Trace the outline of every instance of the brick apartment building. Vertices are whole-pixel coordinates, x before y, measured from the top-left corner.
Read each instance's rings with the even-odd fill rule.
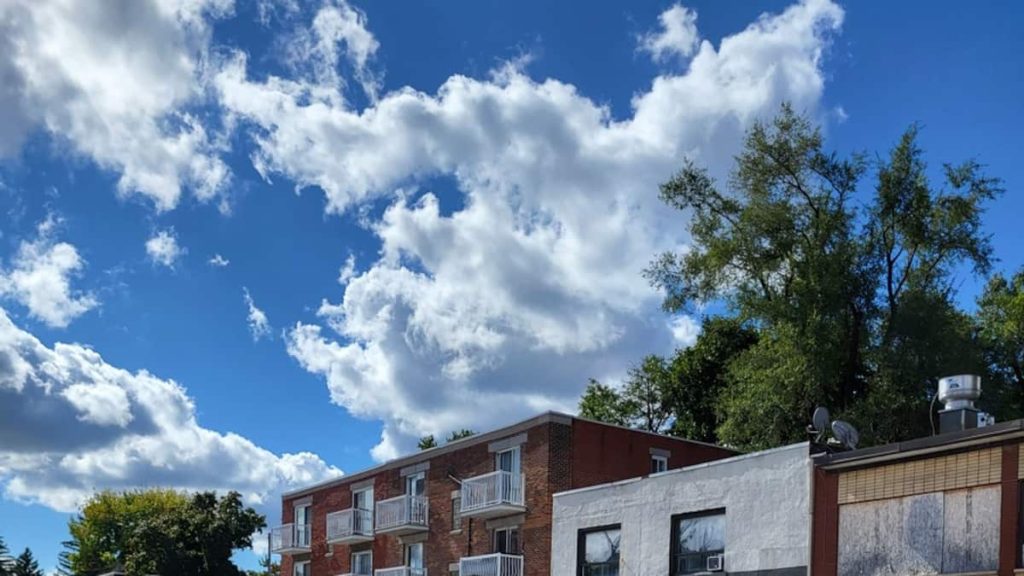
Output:
[[[289,576],[335,576],[340,574],[386,576],[548,576],[551,562],[552,495],[557,492],[616,481],[732,456],[736,453],[718,446],[642,432],[550,412],[516,424],[401,458],[368,470],[285,494],[283,498],[283,525],[271,530],[271,551],[282,555],[282,574]]]

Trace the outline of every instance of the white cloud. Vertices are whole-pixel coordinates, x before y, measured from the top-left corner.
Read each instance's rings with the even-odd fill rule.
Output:
[[[299,32],[290,44],[292,66],[301,72],[308,70],[317,83],[323,85],[316,91],[321,95],[332,97],[337,95],[336,89],[344,87],[345,80],[338,70],[343,58],[351,68],[352,74],[360,84],[367,95],[372,99],[377,98],[378,80],[368,68],[368,63],[379,48],[379,43],[371,32],[366,28],[367,19],[364,13],[343,0],[328,0],[317,12],[309,28]],[[341,103],[341,98],[334,103]]]
[[[340,270],[338,280],[339,284],[346,285],[356,276],[356,263],[354,254],[349,254],[344,264]]]
[[[14,300],[26,307],[31,316],[52,327],[65,327],[76,318],[97,306],[100,302],[91,294],[73,290],[71,286],[72,278],[78,275],[86,264],[74,246],[65,242],[56,242],[53,237],[59,221],[52,216],[39,225],[36,240],[22,241],[7,270],[0,267],[0,296]]]
[[[230,260],[227,259],[218,253],[216,254],[207,261],[210,266],[221,268],[226,267],[230,264]]]
[[[175,231],[171,228],[166,230],[159,231],[146,241],[145,246],[146,251],[149,258],[154,264],[158,264],[169,268],[173,268],[178,260],[187,253],[187,250],[179,245]]]
[[[254,341],[258,341],[263,338],[271,335],[271,327],[268,319],[265,313],[256,306],[247,288],[243,288],[243,298],[248,310],[247,321],[249,329]]]
[[[700,324],[693,318],[689,316],[681,315],[671,318],[669,324],[673,336],[676,347],[683,348],[691,346],[696,342],[701,330]]]
[[[700,39],[697,27],[697,12],[679,4],[675,4],[659,16],[661,30],[643,35],[639,40],[639,47],[643,50],[649,52],[655,61],[665,61],[673,57],[688,58],[695,53],[700,43]]]
[[[16,154],[25,135],[33,129],[43,129],[76,152],[104,168],[119,173],[118,190],[124,196],[136,194],[151,200],[160,211],[176,207],[183,189],[191,189],[196,198],[205,201],[221,195],[231,175],[219,156],[216,143],[196,115],[196,108],[204,104],[211,20],[232,12],[233,0],[141,0],[117,3],[64,0],[10,0],[0,4],[0,110],[0,119],[5,128],[0,137],[0,155]]]
[[[39,503],[59,511],[71,512],[97,488],[123,489],[158,485],[191,490],[238,490],[251,505],[274,505],[280,492],[341,474],[311,453],[275,455],[237,434],[216,432],[202,427],[197,421],[193,401],[179,384],[142,371],[133,373],[106,363],[98,353],[81,345],[57,343],[51,349],[13,323],[0,308],[0,483],[7,498],[23,502]]]
[[[828,0],[807,0],[776,15],[766,15],[740,32],[724,38],[719,47],[703,42],[685,72],[660,75],[632,101],[632,116],[621,120],[568,84],[551,79],[539,83],[511,64],[483,80],[454,75],[433,95],[406,88],[386,94],[364,111],[349,110],[341,95],[310,97],[324,86],[311,80],[249,79],[244,56],[237,56],[214,80],[224,105],[251,126],[258,148],[252,159],[262,174],[281,173],[303,186],[318,186],[325,192],[328,212],[337,213],[434,176],[453,176],[464,199],[462,208],[445,215],[433,194],[401,194],[371,228],[382,242],[381,259],[348,279],[340,302],[323,301],[317,314],[339,337],[329,336],[318,324],[298,323],[289,331],[288,351],[307,370],[325,377],[333,401],[362,417],[384,420],[385,426],[374,457],[385,458],[412,447],[417,436],[462,427],[484,429],[547,408],[572,409],[588,376],[613,379],[645,353],[670,351],[685,334],[661,314],[658,297],[639,274],[655,253],[687,245],[683,218],[657,200],[657,188],[688,156],[724,175],[748,125],[776,113],[782,100],[815,114],[825,85],[820,63],[831,33],[839,29],[844,12]]]

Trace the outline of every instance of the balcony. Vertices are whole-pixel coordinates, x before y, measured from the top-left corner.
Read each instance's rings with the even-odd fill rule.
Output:
[[[401,536],[426,531],[428,527],[428,510],[427,499],[422,496],[403,495],[398,497],[380,501],[376,503],[376,532],[380,534],[390,533]],[[403,572],[395,572],[394,574],[408,574]],[[377,570],[378,576],[383,572]]]
[[[397,567],[378,569],[374,571],[374,576],[427,576],[427,571],[423,568],[414,568],[403,566]]]
[[[271,552],[284,555],[305,553],[310,551],[310,543],[311,527],[307,524],[287,524],[270,529],[270,548]]]
[[[461,558],[459,565],[459,576],[524,576],[523,557],[519,555],[511,555],[496,553],[494,554]]]
[[[372,541],[374,537],[373,520],[373,514],[370,510],[352,509],[347,509],[341,511],[330,513],[326,515],[326,533],[327,542],[331,544],[352,544]]]
[[[463,517],[490,518],[515,514],[525,511],[524,498],[524,484],[522,475],[505,471],[497,471],[491,473],[464,480],[461,486],[461,505],[460,512]]]

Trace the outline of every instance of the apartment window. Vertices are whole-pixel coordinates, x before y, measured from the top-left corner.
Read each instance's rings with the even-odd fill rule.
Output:
[[[425,492],[425,472],[419,472],[405,477],[406,493],[408,495],[422,496]]]
[[[725,531],[726,521],[725,510],[715,510],[693,514],[685,514],[673,517],[672,536],[671,575],[691,574],[706,571],[708,557],[725,554]]]
[[[578,576],[618,576],[620,561],[620,543],[621,533],[620,524],[579,531],[577,570]]]
[[[461,498],[458,494],[452,497],[451,506],[451,519],[452,531],[462,530],[462,521],[460,512],[461,506]]]
[[[309,560],[304,562],[297,562],[293,564],[293,576],[311,576],[311,570]]]
[[[668,457],[661,455],[651,455],[651,473],[658,473],[666,471],[668,468]]]
[[[423,543],[413,543],[405,545],[405,565],[413,570],[409,571],[416,576],[423,574],[424,562],[424,547]]]
[[[374,497],[373,494],[373,488],[367,488],[353,492],[352,497],[352,505],[353,509],[362,510],[372,510]]]
[[[520,544],[520,536],[518,527],[496,529],[493,534],[493,552],[512,555],[518,555],[521,553]]]
[[[360,552],[356,552],[351,555],[352,574],[355,576],[372,576],[372,551],[362,551]]]
[[[311,518],[310,505],[295,506],[293,514],[294,520],[293,530],[295,531],[293,536],[295,545],[305,547],[310,545],[310,531],[309,526]]]
[[[520,473],[521,463],[521,458],[520,449],[518,446],[513,448],[496,453],[495,469],[508,472],[516,474]]]

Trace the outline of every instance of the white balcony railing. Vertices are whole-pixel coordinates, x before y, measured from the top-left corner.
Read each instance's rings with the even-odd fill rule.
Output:
[[[423,568],[412,568],[410,567],[403,566],[399,567],[393,567],[374,570],[374,576],[427,576],[427,571]]]
[[[404,529],[415,531],[427,529],[428,508],[427,499],[423,496],[403,495],[398,497],[380,501],[376,503],[376,532],[396,531]]]
[[[475,512],[495,507],[522,507],[524,503],[523,476],[520,474],[500,470],[491,473],[464,480],[461,486],[461,513],[465,515],[471,515]]]
[[[523,563],[523,556],[496,553],[487,555],[461,558],[459,565],[459,576],[523,576],[524,572]]]
[[[310,549],[310,525],[306,524],[285,524],[270,530],[270,546],[271,552],[278,553],[292,553],[296,551],[304,551]]]
[[[361,540],[372,539],[374,533],[373,528],[373,514],[370,510],[354,509],[348,509],[330,513],[326,517],[326,526],[327,542],[334,542],[350,540]]]

